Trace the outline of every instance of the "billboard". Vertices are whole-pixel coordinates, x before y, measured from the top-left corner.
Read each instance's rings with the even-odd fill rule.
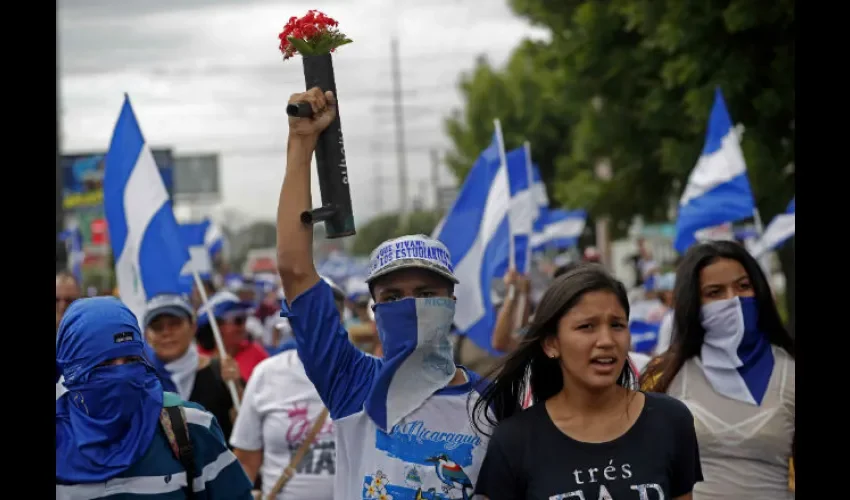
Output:
[[[62,170],[63,196],[63,208],[66,212],[88,212],[103,213],[103,189],[102,185],[105,166],[105,153],[79,153],[81,154],[62,155],[60,159],[60,166]],[[153,149],[152,153],[162,176],[165,186],[171,197],[174,184],[173,179],[174,162],[171,149]]]
[[[174,188],[173,197],[174,201],[193,203],[193,202],[214,203],[220,201],[219,168],[219,156],[215,154],[199,154],[195,155],[181,155],[174,158]]]

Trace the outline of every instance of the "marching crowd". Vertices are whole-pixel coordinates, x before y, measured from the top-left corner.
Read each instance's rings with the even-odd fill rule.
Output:
[[[795,344],[780,318],[770,284],[759,264],[739,243],[722,241],[695,244],[668,274],[646,264],[639,292],[630,292],[587,252],[584,259],[555,270],[540,300],[533,300],[528,279],[510,270],[504,278],[506,293],[499,302],[491,346],[504,355],[492,358],[455,332],[455,269],[440,256],[449,252],[441,242],[419,234],[386,241],[372,252],[370,273],[358,286],[341,286],[318,274],[314,265],[312,227],[302,224],[299,214],[311,208],[310,165],[318,135],[336,115],[334,95],[314,90],[292,96],[291,102],[310,102],[312,118],[290,118],[286,168],[277,211],[279,286],[259,289],[248,281],[233,288],[204,283],[209,300],[168,294],[152,297],[139,319],[116,297],[81,298],[80,284],[65,272],[56,277],[56,495],[58,499],[267,499],[579,499],[584,500],[751,499],[778,500],[794,498],[795,411]],[[663,325],[648,347],[642,345],[634,317],[654,317]]]

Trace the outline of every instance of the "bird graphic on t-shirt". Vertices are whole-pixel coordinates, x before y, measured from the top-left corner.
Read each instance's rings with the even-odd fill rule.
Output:
[[[435,464],[436,472],[439,479],[445,484],[452,487],[460,487],[463,498],[465,500],[469,498],[466,490],[473,487],[471,481],[461,467],[461,466],[454,462],[445,454],[441,454],[434,457],[427,458],[426,461]]]

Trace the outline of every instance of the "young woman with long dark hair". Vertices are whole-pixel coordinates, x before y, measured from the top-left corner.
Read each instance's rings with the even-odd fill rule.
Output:
[[[555,279],[542,298],[527,335],[516,351],[507,357],[473,408],[472,422],[484,434],[490,425],[496,425],[476,485],[476,494],[491,500],[569,498],[598,499],[645,498],[690,499],[694,483],[702,479],[693,418],[685,405],[665,395],[637,392],[635,375],[627,363],[630,343],[628,302],[625,287],[600,266],[585,263]],[[522,399],[529,385],[534,405],[522,411]]]
[[[641,380],[644,389],[668,394],[684,402],[695,416],[705,481],[694,488],[694,499],[790,499],[795,496],[789,484],[794,480],[788,468],[793,465],[795,425],[795,379],[794,342],[782,323],[767,280],[757,261],[741,246],[735,242],[717,241],[695,245],[685,255],[678,269],[675,287],[673,340],[669,350],[650,364]]]

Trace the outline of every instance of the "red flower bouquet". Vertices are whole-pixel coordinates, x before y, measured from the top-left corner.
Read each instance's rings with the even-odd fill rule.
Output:
[[[306,15],[300,18],[291,17],[279,35],[280,43],[279,48],[286,60],[299,53],[305,56],[321,55],[334,52],[337,47],[353,42],[339,31],[337,21],[316,10],[309,10]]]

